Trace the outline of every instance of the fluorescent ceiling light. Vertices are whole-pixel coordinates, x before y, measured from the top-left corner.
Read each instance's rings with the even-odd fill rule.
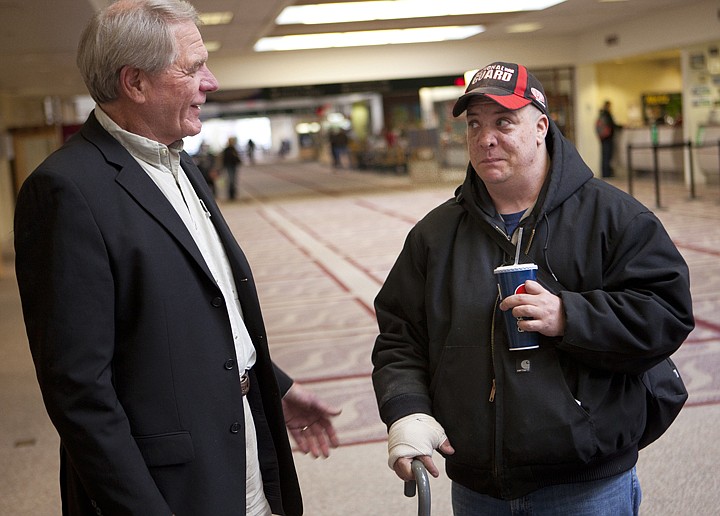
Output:
[[[230,23],[233,18],[233,12],[223,11],[225,12],[212,12],[200,13],[199,15],[202,25],[206,26],[213,25],[221,25]]]
[[[293,35],[261,38],[254,46],[254,51],[279,51],[341,47],[373,46],[377,45],[431,42],[465,39],[480,33],[484,31],[484,27],[479,25],[472,26],[455,26],[401,29],[328,33]]]
[[[527,33],[534,32],[541,29],[542,25],[536,22],[529,22],[527,23],[520,23],[508,26],[506,32],[511,34],[516,33]]]
[[[221,42],[219,41],[204,41],[204,45],[208,53],[209,52],[213,52],[219,50],[221,47]]]
[[[294,24],[319,24],[430,17],[439,17],[476,14],[483,14],[542,10],[566,1],[564,0],[405,0],[379,0],[375,1],[366,1],[288,6],[282,11],[275,21],[277,25]]]

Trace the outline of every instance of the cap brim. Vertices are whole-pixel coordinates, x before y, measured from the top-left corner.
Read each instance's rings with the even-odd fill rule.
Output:
[[[508,109],[513,110],[519,109],[526,106],[531,103],[531,100],[512,94],[508,94],[503,90],[496,88],[484,88],[474,90],[463,95],[457,100],[453,108],[453,116],[457,117],[465,111],[470,100],[476,96],[483,96],[489,98],[495,102]]]

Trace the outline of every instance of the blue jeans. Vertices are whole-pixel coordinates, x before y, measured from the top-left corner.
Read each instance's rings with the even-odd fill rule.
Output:
[[[502,500],[478,493],[456,483],[452,482],[452,506],[454,516],[615,516],[638,516],[642,493],[634,467],[624,473],[602,480],[544,487],[523,497],[513,500]]]

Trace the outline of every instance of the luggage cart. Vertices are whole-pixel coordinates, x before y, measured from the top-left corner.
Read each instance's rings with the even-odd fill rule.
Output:
[[[412,498],[418,492],[418,516],[430,516],[431,512],[431,496],[428,473],[423,463],[418,459],[413,459],[411,466],[415,480],[405,482],[404,491],[405,496]]]

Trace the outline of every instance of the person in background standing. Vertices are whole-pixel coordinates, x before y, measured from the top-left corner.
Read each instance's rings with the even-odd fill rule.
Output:
[[[331,149],[331,153],[333,161],[333,168],[338,169],[343,167],[343,161],[348,160],[348,168],[350,168],[350,162],[348,152],[349,137],[347,133],[344,129],[337,127],[331,129],[329,139]]]
[[[183,147],[183,138],[201,132],[200,112],[208,94],[219,87],[207,64],[208,54],[198,29],[199,15],[189,3],[177,0],[120,0],[97,12],[81,34],[76,63],[97,106],[79,131],[38,167],[23,184],[17,199],[14,228],[17,278],[28,339],[45,408],[60,437],[60,486],[63,515],[222,516],[301,516],[303,507],[288,431],[302,451],[325,456],[338,442],[331,418],[339,413],[278,368],[271,359],[261,310],[250,267],[202,176]]]
[[[242,160],[237,147],[237,137],[230,137],[225,148],[223,149],[221,157],[223,168],[226,174],[228,185],[228,195],[229,199],[234,200],[237,195],[237,182],[239,178],[239,170],[242,164]]]
[[[202,174],[213,194],[216,195],[216,188],[215,181],[217,177],[216,160],[216,156],[210,152],[209,145],[203,142],[200,146],[198,152],[193,157],[194,162]]]
[[[285,138],[284,137],[281,141],[280,148],[278,152],[278,156],[282,159],[283,159],[289,155],[291,148],[291,144],[289,139]]]
[[[600,140],[601,144],[601,173],[603,178],[608,178],[613,176],[612,161],[614,153],[616,131],[622,127],[616,124],[610,110],[611,106],[611,101],[605,101],[596,121],[596,133]]]
[[[250,164],[253,165],[255,164],[255,156],[256,146],[255,142],[251,139],[249,139],[246,146],[246,151],[248,158]]]

